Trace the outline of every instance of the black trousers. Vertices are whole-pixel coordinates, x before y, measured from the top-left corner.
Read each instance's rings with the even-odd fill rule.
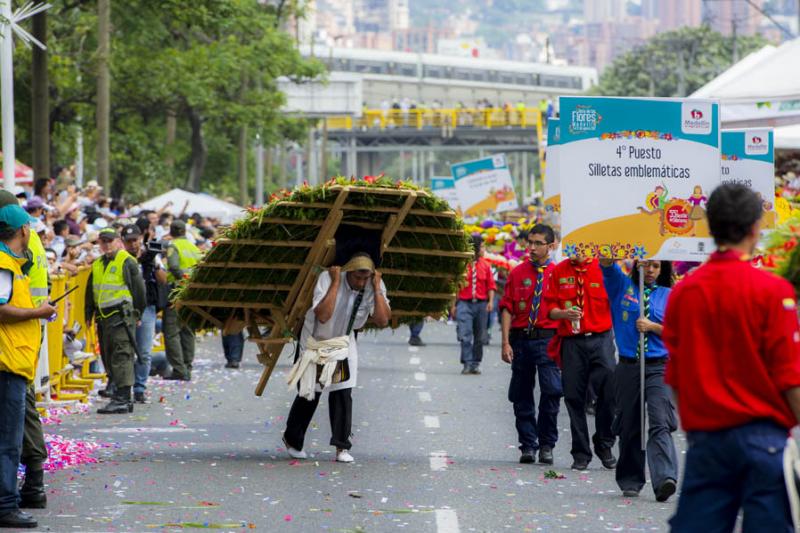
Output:
[[[678,462],[676,450],[671,433],[676,431],[678,425],[670,391],[664,381],[665,363],[649,364],[645,365],[645,399],[648,421],[648,437],[646,445],[646,454],[641,448],[640,394],[640,365],[621,362],[616,369],[616,398],[618,410],[614,425],[615,434],[619,435],[619,459],[616,469],[616,480],[620,489],[640,491],[646,483],[645,466],[646,461],[649,467],[653,491],[657,490],[663,482],[669,479],[678,480]]]
[[[333,391],[328,394],[329,414],[332,433],[330,444],[339,449],[349,450],[352,445],[350,441],[352,422],[352,403],[351,388]],[[320,400],[321,393],[317,392],[314,400],[308,400],[298,395],[291,406],[287,422],[287,427],[284,433],[284,439],[289,446],[298,450],[302,450],[304,446],[304,437]]]
[[[35,403],[35,390],[33,384],[27,387],[26,396],[26,408],[22,450],[20,463],[25,465],[29,470],[41,470],[48,457],[41,421]]]
[[[614,356],[614,346],[612,334],[608,331],[604,333],[588,336],[565,337],[562,342],[562,378],[565,403],[569,414],[572,440],[571,453],[574,459],[591,460],[592,456],[586,413],[587,390],[590,382],[597,396],[595,423],[595,432],[591,440],[596,450],[613,448],[615,437],[611,430],[615,409],[614,371],[616,364]]]

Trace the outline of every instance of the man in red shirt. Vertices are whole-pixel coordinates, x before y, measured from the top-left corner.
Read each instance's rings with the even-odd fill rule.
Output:
[[[496,286],[490,263],[483,257],[485,250],[481,235],[474,235],[473,240],[473,245],[475,252],[475,258],[468,266],[465,279],[465,284],[458,294],[458,300],[453,311],[457,321],[457,334],[461,347],[462,374],[480,374],[480,365],[483,355],[483,347],[487,334],[488,314],[492,311]]]
[[[596,395],[595,433],[592,437],[595,452],[605,468],[614,469],[617,461],[612,452],[615,439],[611,429],[615,409],[614,370],[616,366],[610,307],[602,276],[597,260],[591,258],[575,257],[561,262],[553,269],[552,282],[545,294],[550,318],[558,322],[557,338],[554,345],[558,349],[562,368],[562,380],[565,402],[570,419],[572,442],[573,470],[586,470],[592,458],[586,412],[587,390],[591,382]]]
[[[553,464],[553,449],[558,438],[557,420],[562,392],[561,373],[557,365],[547,354],[547,346],[559,325],[549,317],[549,310],[543,296],[546,289],[552,281],[551,275],[555,266],[549,258],[555,246],[555,235],[552,227],[537,223],[526,236],[530,256],[508,274],[505,291],[500,303],[502,335],[502,360],[511,364],[512,373],[508,396],[513,405],[520,445],[520,463],[533,463],[537,448],[539,452],[539,462],[543,464]],[[538,422],[535,411],[534,390],[537,371],[541,388]]]
[[[748,259],[759,241],[762,212],[762,200],[747,186],[728,184],[716,188],[707,202],[707,215],[710,229],[718,248],[709,261],[677,285],[668,301],[662,337],[669,351],[665,380],[672,387],[689,444],[683,484],[677,511],[670,521],[673,531],[733,531],[740,508],[743,512],[743,531],[793,532],[782,467],[782,454],[789,429],[800,419],[800,333],[793,287],[787,281],[753,267]]]

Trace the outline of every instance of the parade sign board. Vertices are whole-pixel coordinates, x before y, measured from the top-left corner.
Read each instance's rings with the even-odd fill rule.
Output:
[[[560,212],[560,206],[559,161],[558,152],[560,141],[560,126],[559,119],[555,118],[549,118],[547,126],[548,130],[546,150],[546,158],[545,177],[543,187],[543,203],[547,211]]]
[[[772,129],[748,129],[744,130],[722,130],[721,179],[723,183],[739,183],[748,186],[761,197],[765,213],[762,228],[767,229],[774,228],[776,219],[775,204],[774,169],[774,138]]]
[[[451,170],[459,200],[459,204],[465,216],[478,216],[518,209],[518,204],[505,154],[496,154],[489,157],[452,165]]]
[[[720,149],[719,104],[712,100],[615,98],[609,97],[560,97],[561,129],[559,152],[564,255],[603,256],[624,259],[703,260],[713,249],[705,213],[706,198],[720,182]]]
[[[452,209],[456,211],[460,211],[460,206],[454,180],[452,177],[431,177],[431,188],[433,193],[440,198],[448,202]]]

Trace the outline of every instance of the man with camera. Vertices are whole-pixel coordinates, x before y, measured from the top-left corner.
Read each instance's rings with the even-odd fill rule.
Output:
[[[165,300],[167,279],[166,272],[161,262],[160,254],[162,242],[148,239],[147,246],[143,246],[143,234],[138,224],[131,224],[123,228],[122,233],[123,244],[126,251],[138,260],[140,270],[145,284],[146,304],[136,328],[135,340],[139,352],[139,356],[134,364],[134,402],[139,403],[146,403],[145,393],[147,379],[150,373],[152,345],[155,336],[156,316],[158,310],[163,308],[161,300]]]
[[[180,323],[177,312],[173,306],[169,305],[164,310],[163,328],[164,332],[166,357],[173,369],[171,375],[165,378],[180,381],[190,381],[195,349],[195,334],[194,330]],[[181,220],[174,220],[170,226],[171,243],[167,251],[167,277],[171,290],[184,278],[199,261],[202,254],[200,250],[186,238],[186,223]]]

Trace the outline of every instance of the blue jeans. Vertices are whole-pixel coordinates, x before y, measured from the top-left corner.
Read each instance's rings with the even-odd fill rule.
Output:
[[[689,449],[687,453],[684,479],[676,513],[669,521],[674,532],[720,533],[733,531],[739,510],[743,510],[742,532],[746,533],[766,531],[773,533],[793,531],[783,474],[782,457],[788,431],[769,421],[756,421],[741,426],[713,432],[692,431],[687,434]]]
[[[20,462],[23,440],[27,383],[24,377],[8,372],[0,371],[0,514],[18,509],[18,497],[17,472]]]
[[[409,323],[410,337],[415,338],[419,338],[424,326],[424,321],[421,321],[410,324]]]
[[[243,354],[244,343],[245,341],[243,331],[237,334],[227,335],[222,335],[222,344],[225,357],[228,362],[241,362]]]
[[[512,373],[508,396],[513,405],[521,451],[536,451],[542,446],[554,447],[558,438],[557,421],[562,393],[561,371],[547,353],[547,346],[550,339],[512,338],[510,340],[514,356],[512,360]],[[537,421],[534,394],[537,371],[541,389],[540,402]]]
[[[146,383],[149,376],[151,365],[151,356],[156,324],[156,306],[150,305],[144,309],[141,319],[141,325],[137,326],[136,331],[136,342],[143,364],[138,363],[138,358],[134,363],[134,371],[135,375],[134,392],[144,392],[146,389]]]
[[[475,368],[480,365],[483,355],[483,343],[487,335],[487,329],[488,313],[486,309],[487,301],[478,301],[474,302],[463,300],[459,300],[456,307],[457,323],[457,334],[461,347],[461,363],[470,367]]]

